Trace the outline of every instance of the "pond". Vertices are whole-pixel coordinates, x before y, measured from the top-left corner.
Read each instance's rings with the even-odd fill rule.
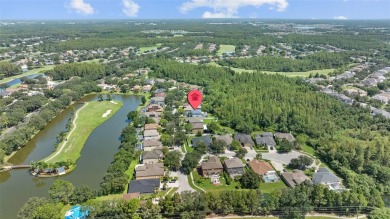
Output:
[[[72,182],[75,186],[86,185],[93,189],[98,189],[101,181],[120,144],[120,135],[123,128],[128,124],[127,115],[128,112],[136,109],[141,102],[141,96],[112,95],[112,98],[123,102],[123,107],[114,115],[108,120],[93,131],[89,137],[81,153],[81,156],[77,162],[77,168],[69,174],[57,178]],[[48,196],[48,190],[53,182],[56,178],[38,178],[34,177],[25,169],[20,169],[7,172],[0,173],[0,218],[9,219],[16,218],[16,214],[23,205],[30,197],[37,196],[41,197]],[[58,133],[65,130],[66,123],[72,115],[74,111],[81,107],[82,103],[76,103],[65,110],[45,127],[46,128],[39,133],[8,161],[13,164],[27,164],[31,161],[38,161],[48,156],[55,150],[54,145]],[[90,95],[83,98],[81,101],[85,101],[98,100],[97,95]]]

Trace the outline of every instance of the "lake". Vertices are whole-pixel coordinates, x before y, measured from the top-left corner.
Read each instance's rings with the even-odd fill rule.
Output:
[[[64,176],[53,178],[40,178],[34,177],[25,169],[13,170],[6,172],[0,173],[0,218],[5,219],[11,219],[16,218],[16,214],[23,205],[30,197],[37,196],[41,197],[48,196],[48,190],[55,179],[61,179],[70,181],[76,186],[86,185],[93,189],[98,189],[104,175],[109,165],[113,160],[113,156],[118,150],[120,143],[120,135],[123,128],[128,124],[127,115],[128,111],[135,110],[141,103],[141,96],[117,95],[112,95],[112,98],[123,102],[123,107],[114,115],[108,120],[94,130],[87,140],[78,160],[76,169],[70,173]],[[97,95],[90,95],[85,97],[65,110],[48,124],[45,129],[40,132],[8,161],[13,164],[27,164],[31,161],[38,161],[48,156],[55,150],[54,146],[57,134],[64,130],[68,119],[72,116],[73,112],[82,106],[80,101],[84,101],[98,100]]]

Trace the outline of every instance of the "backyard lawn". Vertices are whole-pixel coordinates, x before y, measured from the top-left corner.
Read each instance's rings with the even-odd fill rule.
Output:
[[[272,183],[267,183],[261,182],[259,188],[261,192],[266,193],[270,193],[276,190],[281,190],[279,189],[287,188],[287,187],[281,179],[280,181]]]
[[[218,191],[229,190],[233,190],[237,189],[234,187],[237,185],[239,185],[239,183],[232,180],[230,185],[226,185],[226,183],[225,178],[221,175],[219,179],[220,180],[220,184],[218,185],[213,185],[211,182],[210,178],[204,178],[199,175],[196,169],[191,173],[193,174],[194,182],[196,185],[206,190],[207,191]]]

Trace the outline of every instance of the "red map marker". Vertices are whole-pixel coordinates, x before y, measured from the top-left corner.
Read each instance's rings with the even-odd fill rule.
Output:
[[[202,93],[198,90],[193,90],[189,92],[187,96],[188,101],[191,106],[194,110],[199,106],[203,98]]]

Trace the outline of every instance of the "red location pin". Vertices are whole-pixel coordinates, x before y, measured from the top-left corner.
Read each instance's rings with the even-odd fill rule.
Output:
[[[194,110],[199,106],[203,98],[202,93],[198,90],[193,90],[189,92],[187,96],[188,101],[190,105],[191,105]]]

